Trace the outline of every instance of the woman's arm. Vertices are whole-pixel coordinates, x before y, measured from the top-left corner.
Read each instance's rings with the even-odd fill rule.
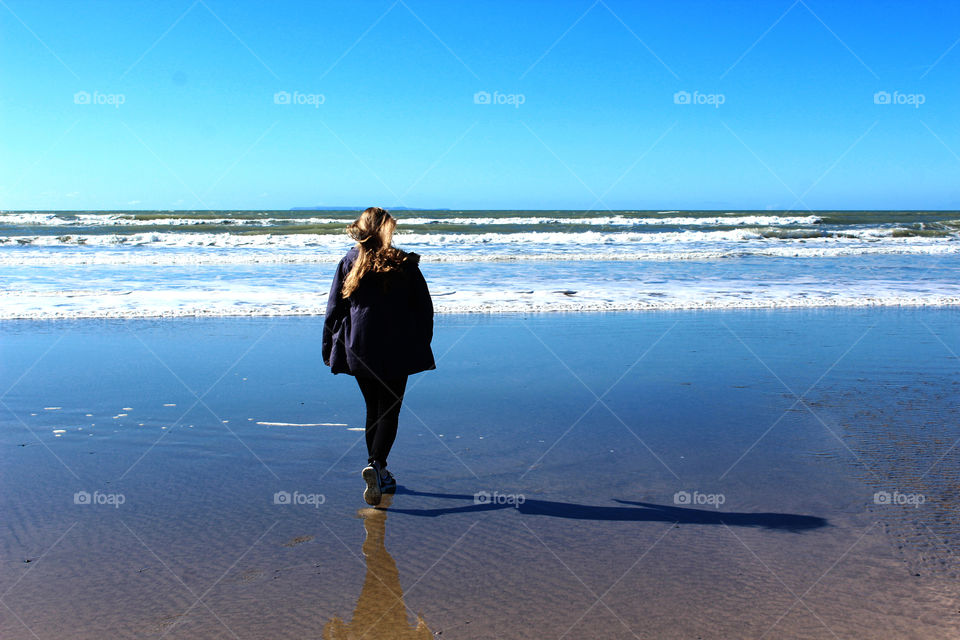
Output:
[[[332,352],[334,335],[343,316],[347,310],[347,302],[341,295],[345,273],[344,264],[346,260],[341,260],[334,275],[327,301],[327,308],[324,322],[322,342],[322,357],[325,364],[330,367],[330,357]]]
[[[412,270],[412,281],[413,307],[418,330],[423,337],[426,344],[429,345],[432,340],[433,332],[433,322],[434,310],[427,283],[417,264]]]

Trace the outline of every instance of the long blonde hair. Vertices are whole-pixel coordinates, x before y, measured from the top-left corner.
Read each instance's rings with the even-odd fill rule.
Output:
[[[396,270],[406,256],[404,252],[392,246],[392,238],[397,223],[387,210],[377,207],[369,207],[356,220],[347,227],[348,234],[356,241],[359,253],[344,281],[341,297],[347,298],[357,289],[362,278],[370,271],[377,273]]]

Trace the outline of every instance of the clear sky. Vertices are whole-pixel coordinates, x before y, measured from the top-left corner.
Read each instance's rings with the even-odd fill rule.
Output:
[[[960,208],[960,3],[955,0],[709,0],[369,1],[121,0],[0,0],[0,209],[277,209],[316,205],[439,207],[444,208],[709,209]]]

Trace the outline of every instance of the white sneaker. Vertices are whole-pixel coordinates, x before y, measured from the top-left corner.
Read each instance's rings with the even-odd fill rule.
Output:
[[[380,484],[380,475],[377,463],[373,463],[362,470],[362,477],[366,483],[366,487],[363,494],[363,498],[366,503],[372,506],[378,505],[381,501],[382,495]]]

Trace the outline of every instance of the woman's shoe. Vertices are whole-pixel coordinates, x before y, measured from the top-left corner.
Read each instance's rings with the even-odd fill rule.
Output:
[[[363,494],[363,498],[366,503],[372,506],[377,506],[380,502],[382,497],[382,493],[380,485],[380,472],[378,463],[374,462],[362,470],[362,477],[366,483],[366,487]]]
[[[395,492],[397,485],[396,479],[390,472],[383,468],[380,475],[380,490],[384,493],[390,493]]]

